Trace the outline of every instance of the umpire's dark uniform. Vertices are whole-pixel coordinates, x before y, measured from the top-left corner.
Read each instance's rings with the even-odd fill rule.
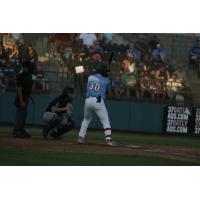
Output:
[[[16,107],[16,117],[14,127],[13,134],[15,137],[24,138],[30,137],[30,135],[26,132],[24,128],[27,114],[27,108],[33,85],[32,74],[32,64],[28,61],[24,61],[23,64],[23,71],[19,75],[17,78],[17,92],[14,104]]]

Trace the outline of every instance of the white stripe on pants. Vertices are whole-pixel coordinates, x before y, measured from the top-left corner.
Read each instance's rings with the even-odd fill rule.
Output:
[[[111,128],[111,127],[108,115],[107,110],[105,106],[104,101],[105,100],[101,99],[101,102],[97,102],[97,98],[95,97],[88,97],[90,98],[86,98],[85,102],[84,113],[84,118],[82,122],[81,128],[79,133],[79,137],[81,137],[85,138],[88,126],[92,119],[92,115],[94,111],[95,112],[99,118],[102,124],[104,129],[108,129]],[[105,135],[111,135],[111,131],[112,130],[108,131],[109,130],[105,131]]]

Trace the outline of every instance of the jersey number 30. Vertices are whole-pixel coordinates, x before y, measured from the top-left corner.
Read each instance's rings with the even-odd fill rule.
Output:
[[[99,91],[99,90],[101,86],[101,85],[97,83],[98,84],[91,84],[89,85],[89,89],[92,90]]]

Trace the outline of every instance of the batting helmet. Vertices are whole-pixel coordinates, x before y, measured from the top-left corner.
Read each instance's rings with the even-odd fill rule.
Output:
[[[103,64],[99,66],[96,71],[98,73],[105,77],[109,77],[108,76],[110,72],[110,70],[109,70],[107,65],[105,64]]]

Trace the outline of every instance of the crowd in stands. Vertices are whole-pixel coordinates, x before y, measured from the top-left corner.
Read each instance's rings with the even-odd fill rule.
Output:
[[[133,98],[140,100],[145,99],[150,99],[153,101],[163,101],[168,100],[175,101],[177,100],[184,101],[184,97],[183,92],[187,87],[185,80],[181,74],[182,72],[180,66],[172,66],[166,51],[163,45],[159,40],[156,35],[146,38],[139,36],[135,42],[127,45],[123,44],[117,44],[113,42],[113,34],[111,33],[102,34],[86,33],[79,34],[72,34],[65,43],[62,42],[58,44],[54,45],[56,54],[60,55],[63,63],[64,71],[67,74],[73,75],[75,83],[74,86],[83,96],[85,94],[86,82],[88,75],[99,66],[103,63],[107,63],[112,51],[114,55],[110,68],[111,69],[112,91],[112,98],[122,99]],[[78,74],[75,73],[75,67],[80,65],[84,66],[84,73]],[[53,37],[56,44],[56,37],[51,35],[51,39]]]
[[[48,90],[48,86],[46,86],[48,81],[47,80],[44,73],[40,67],[39,69],[38,56],[37,51],[33,48],[32,44],[26,44],[24,43],[23,34],[17,33],[6,33],[0,35],[0,92],[4,92],[8,90],[12,90],[16,88],[16,78],[22,69],[21,64],[23,60],[27,60],[31,62],[33,67],[33,71],[34,87],[37,88],[39,84],[40,91],[41,90]]]
[[[184,91],[188,89],[185,76],[181,66],[172,66],[166,50],[164,46],[156,35],[145,37],[139,34],[135,41],[127,44],[118,44],[114,42],[114,35],[111,33],[100,34],[94,33],[68,34],[48,34],[48,45],[51,44],[51,53],[54,58],[59,57],[61,62],[62,70],[65,79],[72,78],[75,91],[79,94],[85,96],[86,84],[88,75],[94,72],[94,70],[103,64],[107,64],[112,51],[114,54],[113,59],[110,64],[111,74],[112,96],[109,98],[122,99],[128,99],[160,101],[170,100],[171,101],[184,101],[185,96]],[[3,92],[10,89],[15,89],[16,85],[16,78],[21,69],[21,64],[23,60],[30,60],[33,64],[33,70],[34,90],[41,91],[49,91],[49,82],[43,69],[43,63],[38,61],[38,53],[31,43],[25,44],[23,34],[0,34],[0,91]],[[196,62],[200,54],[200,39],[195,43],[190,52],[190,56],[191,62]],[[84,66],[84,73],[75,73],[75,66]]]

